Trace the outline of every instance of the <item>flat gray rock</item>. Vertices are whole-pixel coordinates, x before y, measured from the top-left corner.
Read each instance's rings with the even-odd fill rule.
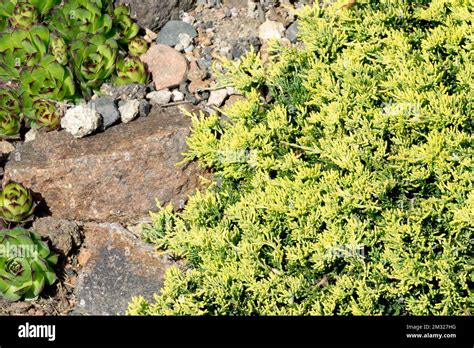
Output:
[[[133,296],[143,296],[149,300],[153,300],[153,294],[158,293],[163,285],[163,278],[165,270],[174,264],[164,256],[158,256],[152,247],[138,239],[118,224],[87,224],[84,231],[85,235],[85,246],[82,250],[79,258],[84,264],[77,279],[76,288],[76,307],[73,314],[78,315],[113,315],[124,314]]]
[[[195,38],[197,35],[195,28],[191,25],[182,21],[169,21],[161,30],[158,34],[157,43],[173,47],[180,43],[179,34],[187,34],[191,38]]]

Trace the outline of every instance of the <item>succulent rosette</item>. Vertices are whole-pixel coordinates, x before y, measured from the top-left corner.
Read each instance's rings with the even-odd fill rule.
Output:
[[[121,85],[133,83],[146,83],[148,78],[147,72],[143,62],[139,58],[135,57],[127,57],[123,58],[120,58],[118,62],[117,61],[116,73],[113,78],[113,82],[118,85]]]
[[[130,11],[128,7],[124,6],[117,6],[114,11],[114,16],[113,23],[116,30],[116,35],[115,37],[120,44],[126,44],[138,34],[140,27],[130,18]]]
[[[112,29],[113,24],[112,17],[107,11],[107,3],[111,1],[89,0],[67,0],[63,6],[56,8],[51,21],[51,30],[55,30],[59,32],[64,39],[69,42],[73,40],[82,33],[99,34],[107,35]]]
[[[1,109],[14,114],[19,114],[20,112],[20,105],[18,96],[14,89],[4,87],[0,87],[0,109]]]
[[[22,222],[28,220],[32,215],[35,208],[35,204],[30,190],[25,187],[21,184],[13,182],[6,184],[0,194],[0,218],[8,222]]]
[[[0,52],[3,52],[4,60],[5,64],[8,64],[10,68],[14,68],[18,69],[22,67],[37,65],[47,53],[50,39],[50,35],[49,31],[45,26],[37,25],[27,30],[19,29],[5,33],[0,36]]]
[[[31,109],[27,113],[27,122],[29,127],[33,129],[37,129],[41,128],[50,131],[55,130],[60,128],[61,116],[61,112],[57,106],[55,102],[47,100],[38,100],[33,103]]]
[[[90,95],[90,90],[99,87],[103,81],[111,76],[114,70],[118,52],[118,45],[116,41],[112,39],[107,39],[101,35],[88,36],[83,35],[71,45],[71,54],[73,61],[75,77],[81,82],[81,87],[85,96]]]
[[[0,108],[0,138],[16,138],[19,134],[21,127],[21,119],[20,115],[12,112],[5,109]]]
[[[58,256],[51,252],[47,244],[35,233],[21,228],[17,228],[12,230],[0,230],[0,297],[8,301],[17,301],[22,299],[33,300],[37,298],[43,290],[46,285],[51,285],[55,283],[57,279],[53,267],[58,262]]]
[[[63,100],[71,98],[75,93],[75,86],[73,77],[71,71],[67,68],[57,63],[54,57],[50,55],[46,55],[39,64],[26,70],[26,72],[21,75],[20,80],[25,93],[25,105],[31,105],[27,100],[28,98],[52,100]]]
[[[146,53],[148,49],[148,44],[145,40],[144,38],[138,36],[134,38],[128,43],[129,54],[133,56],[138,56],[142,55]]]
[[[11,17],[9,19],[11,27],[16,28],[24,29],[28,29],[38,22],[39,16],[37,9],[33,5],[28,2],[24,1],[20,1],[16,3],[13,9]]]

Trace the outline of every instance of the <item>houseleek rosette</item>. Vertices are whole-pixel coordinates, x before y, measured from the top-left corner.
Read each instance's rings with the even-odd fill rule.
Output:
[[[73,40],[82,33],[99,34],[107,35],[111,30],[113,24],[111,15],[102,11],[107,5],[101,1],[85,0],[66,0],[63,6],[56,8],[53,14],[50,24],[51,30],[55,30],[60,33],[63,38],[68,42]]]
[[[34,24],[38,23],[38,11],[33,5],[28,2],[24,1],[20,1],[16,3],[13,9],[11,17],[9,18],[11,26],[15,28],[26,29],[31,28]]]
[[[20,115],[7,110],[0,107],[0,138],[13,138],[18,136],[21,128],[21,119]]]
[[[57,278],[52,267],[57,263],[58,259],[57,255],[52,253],[46,243],[41,241],[40,237],[33,232],[21,228],[17,228],[12,230],[0,230],[0,297],[8,301],[17,301],[23,298],[29,300],[35,300],[43,290],[45,286],[54,284]]]
[[[90,90],[97,88],[103,83],[103,81],[111,76],[115,68],[115,64],[117,57],[118,49],[118,45],[116,41],[112,39],[107,39],[101,35],[95,35],[90,37],[86,35],[83,35],[71,45],[71,54],[73,61],[75,76],[80,82],[83,92],[86,96],[90,94]]]
[[[126,44],[138,34],[139,30],[139,26],[134,22],[130,16],[130,11],[128,7],[122,5],[115,8],[114,13],[113,24],[116,31],[116,35],[115,37],[120,44]]]
[[[57,106],[55,102],[47,100],[38,100],[33,102],[31,109],[27,111],[27,122],[29,127],[33,129],[37,129],[41,128],[45,129],[49,131],[59,129],[61,120],[61,113]]]
[[[148,49],[148,43],[141,37],[136,36],[138,37],[133,38],[128,44],[129,54],[133,56],[139,56],[146,53]]]
[[[21,74],[20,80],[25,93],[25,104],[27,105],[31,104],[26,100],[30,97],[34,97],[35,99],[58,100],[63,100],[68,99],[75,94],[75,86],[73,76],[70,70],[56,62],[55,58],[50,55],[46,55],[39,64],[26,70],[25,73]]]
[[[35,204],[30,190],[25,187],[22,184],[11,182],[5,185],[0,195],[0,218],[8,222],[22,222],[31,217],[35,208]]]
[[[23,67],[32,66],[38,64],[47,53],[50,39],[50,34],[48,28],[40,25],[36,25],[29,29],[18,29],[0,34],[0,52],[3,58],[3,64],[8,66],[9,68],[18,70]]]
[[[6,88],[7,87],[0,87],[0,110],[4,110],[11,113],[15,114],[19,114],[20,112],[20,105],[18,96],[15,90]]]
[[[116,74],[113,78],[113,83],[119,85],[123,85],[133,83],[146,83],[148,78],[148,74],[144,65],[139,58],[135,57],[127,57],[125,58],[121,58],[117,63]]]

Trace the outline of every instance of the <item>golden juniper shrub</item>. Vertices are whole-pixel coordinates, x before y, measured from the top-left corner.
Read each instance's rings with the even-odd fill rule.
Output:
[[[227,110],[228,122],[214,115],[193,117],[194,131],[188,142],[190,149],[186,159],[196,159],[214,171],[215,181],[207,191],[193,196],[183,212],[175,215],[170,208],[159,211],[146,232],[147,238],[167,252],[186,259],[187,269],[172,268],[168,271],[164,287],[152,302],[138,297],[130,305],[129,314],[230,315],[472,315],[474,270],[472,238],[474,229],[473,152],[473,2],[460,0],[379,1],[359,0],[352,6],[306,7],[300,11],[300,33],[305,49],[285,49],[274,45],[270,61],[264,66],[257,55],[251,52],[240,65],[229,63],[225,83],[231,83],[245,93],[246,99]],[[261,97],[265,92],[270,96],[264,103]]]

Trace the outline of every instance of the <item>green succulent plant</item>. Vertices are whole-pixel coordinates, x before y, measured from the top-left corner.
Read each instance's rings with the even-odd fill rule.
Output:
[[[116,41],[112,39],[107,39],[101,35],[95,35],[90,37],[83,35],[71,45],[71,52],[73,59],[75,75],[79,80],[84,94],[90,94],[90,89],[99,87],[104,80],[110,77],[115,69],[115,64],[118,52],[118,46]]]
[[[30,190],[25,187],[21,184],[15,182],[11,182],[6,185],[0,193],[0,218],[8,222],[23,222],[32,216],[34,210],[36,205],[34,202],[33,197]]]
[[[62,100],[67,99],[75,94],[75,86],[73,77],[71,71],[67,68],[56,62],[56,59],[50,55],[46,55],[39,64],[26,70],[19,79],[26,94],[25,97],[25,105],[30,106],[29,98],[36,98],[56,100]]]
[[[145,40],[144,38],[138,36],[134,38],[129,42],[128,47],[130,55],[135,56],[139,56],[146,53],[148,49],[148,44]]]
[[[10,89],[8,89],[5,87],[0,87],[0,109],[2,109],[8,112],[15,114],[19,114],[20,112],[20,107],[19,98],[17,94],[14,90]]]
[[[50,39],[50,34],[48,29],[41,25],[37,25],[27,30],[21,29],[6,32],[0,35],[0,52],[2,55],[4,63],[9,69],[16,69],[19,75],[21,68],[31,66],[38,64],[47,53]]]
[[[140,27],[130,18],[130,11],[128,7],[124,6],[117,6],[114,11],[114,16],[113,23],[116,30],[116,37],[117,41],[121,44],[126,44],[138,34]]]
[[[0,138],[16,138],[20,132],[21,126],[21,116],[5,109],[0,108]]]
[[[10,18],[10,25],[15,28],[28,29],[38,22],[39,16],[37,9],[33,5],[28,2],[21,1],[16,4],[13,9],[12,14]]]
[[[43,127],[56,130],[58,117],[48,101],[78,101],[91,98],[93,91],[98,89],[107,80],[116,80],[118,84],[146,81],[147,76],[144,65],[138,61],[118,58],[119,51],[123,55],[137,56],[145,52],[148,45],[142,38],[137,37],[140,27],[131,19],[129,9],[125,6],[114,7],[113,0],[2,0],[0,7],[0,137],[17,136],[24,120],[27,127]],[[10,86],[15,85],[14,92],[5,91],[3,87],[7,81]],[[12,103],[12,95],[17,99]],[[34,115],[35,111],[41,114]]]
[[[12,230],[0,230],[0,297],[8,301],[17,301],[22,299],[33,300],[37,298],[43,290],[45,286],[54,284],[57,279],[54,271],[53,266],[57,264],[58,256],[51,252],[47,244],[35,233],[21,228],[17,228]]]
[[[32,107],[27,114],[27,123],[30,128],[35,129],[43,128],[49,131],[59,129],[61,120],[61,113],[57,106],[55,102],[47,100],[40,100],[33,102]]]
[[[116,75],[113,78],[113,82],[118,85],[130,84],[133,83],[146,83],[148,78],[148,74],[144,65],[139,58],[135,57],[126,57],[124,58],[120,58],[117,63]]]
[[[8,25],[8,21],[7,18],[4,17],[0,15],[0,32],[2,32],[6,29]]]
[[[61,4],[61,0],[28,0],[28,2],[34,6],[40,14],[44,16],[50,13],[54,6]]]
[[[76,38],[80,33],[101,34],[108,34],[112,29],[113,24],[111,14],[103,12],[104,5],[102,1],[84,0],[68,0],[63,6],[56,8],[50,24],[51,30],[55,30],[59,32],[65,40],[69,42]]]
[[[8,18],[10,18],[13,12],[14,6],[15,8],[15,3],[9,0],[5,0],[5,1],[0,2],[0,18],[2,18],[6,20],[8,23]]]

